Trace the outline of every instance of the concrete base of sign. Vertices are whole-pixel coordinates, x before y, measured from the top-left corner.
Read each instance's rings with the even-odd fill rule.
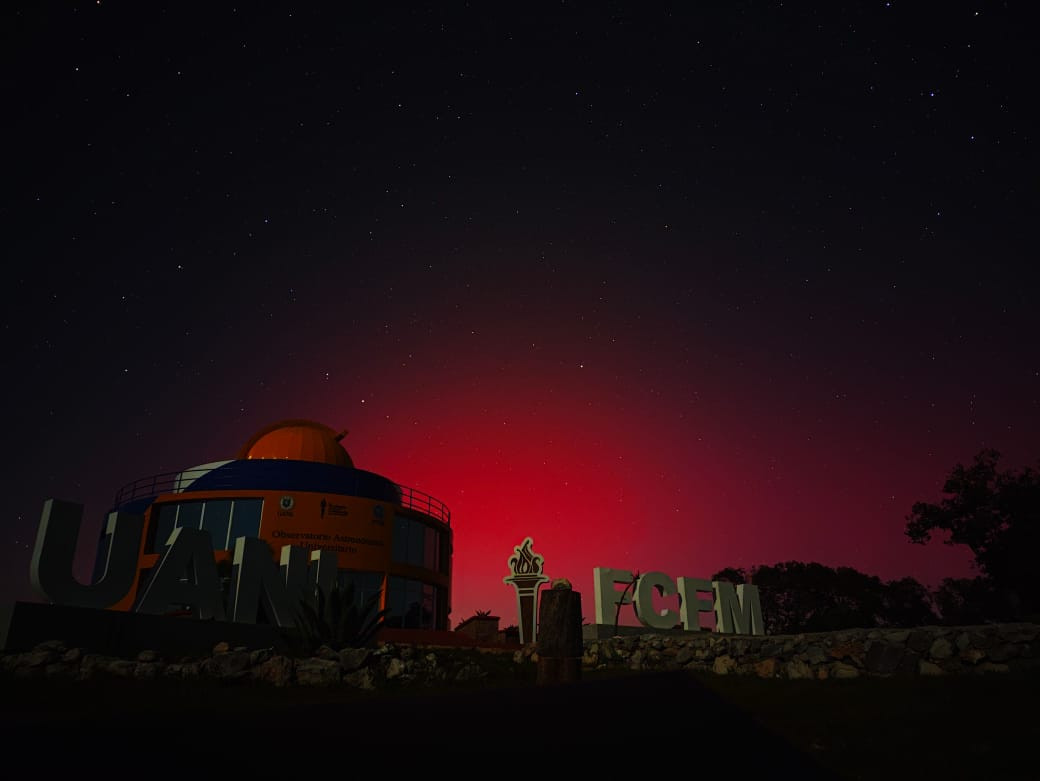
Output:
[[[12,605],[0,606],[0,650],[11,652],[30,650],[39,643],[51,640],[60,640],[68,647],[78,647],[90,652],[127,658],[145,650],[155,650],[169,657],[208,654],[216,643],[226,642],[233,647],[286,649],[286,643],[276,628],[266,625],[194,620],[189,617],[174,617],[36,603],[17,602]]]
[[[657,629],[641,626],[620,625],[616,627],[612,624],[585,624],[582,628],[582,641],[602,640],[617,636],[631,636],[651,634],[672,635],[682,636],[699,634],[699,632],[686,631],[679,626],[667,629]],[[706,632],[709,630],[701,630]]]

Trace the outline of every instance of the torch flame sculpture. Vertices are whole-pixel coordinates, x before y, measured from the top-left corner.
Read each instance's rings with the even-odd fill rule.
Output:
[[[518,610],[518,622],[521,644],[527,644],[536,641],[536,626],[538,590],[542,583],[548,582],[550,578],[542,574],[543,557],[533,552],[532,548],[533,540],[528,536],[519,546],[515,546],[514,555],[509,558],[508,565],[512,574],[504,578],[503,582],[513,586],[516,591]]]

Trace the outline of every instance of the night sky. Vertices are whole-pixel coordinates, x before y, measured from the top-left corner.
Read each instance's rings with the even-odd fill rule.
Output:
[[[1006,468],[1034,464],[1040,455],[1040,354],[1037,310],[1034,34],[1023,4],[801,3],[466,5],[340,4],[334,9],[104,2],[3,7],[2,357],[5,376],[3,600],[30,598],[28,560],[43,501],[51,496],[86,504],[82,575],[116,489],[137,478],[231,457],[256,430],[282,418],[305,417],[351,432],[344,442],[356,465],[434,495],[451,507],[455,534],[453,624],[483,608],[516,623],[512,590],[501,582],[512,547],[530,534],[550,576],[571,578],[591,618],[594,565],[708,578],[716,569],[798,559],[927,582],[971,573],[966,549],[909,544],[902,529],[915,500],[937,501],[946,474],[987,446],[1001,450]]]

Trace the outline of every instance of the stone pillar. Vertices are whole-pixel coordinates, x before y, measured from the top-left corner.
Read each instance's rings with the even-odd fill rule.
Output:
[[[541,595],[538,625],[537,651],[539,658],[537,665],[537,684],[542,685],[580,681],[583,652],[581,596],[579,592],[573,591],[569,583],[563,579],[554,582],[553,587]]]

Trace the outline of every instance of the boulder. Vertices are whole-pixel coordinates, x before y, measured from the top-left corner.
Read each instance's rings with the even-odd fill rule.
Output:
[[[929,648],[928,654],[931,659],[936,660],[943,660],[951,658],[953,654],[953,648],[947,638],[940,637],[935,639]]]
[[[253,677],[258,681],[279,687],[287,686],[293,682],[293,664],[291,659],[280,655],[271,657],[252,670]]]
[[[813,677],[812,669],[803,661],[797,659],[788,662],[785,668],[787,677],[791,679],[807,679]]]
[[[779,664],[777,658],[767,658],[755,664],[754,669],[756,676],[763,678],[772,678],[778,675]]]
[[[728,654],[724,654],[715,658],[712,669],[715,674],[722,675],[727,675],[734,671],[737,665],[736,660]]]
[[[835,662],[830,665],[829,673],[831,678],[842,679],[857,678],[860,674],[859,670],[853,665],[842,662]]]
[[[365,690],[374,690],[376,687],[376,679],[371,669],[367,668],[363,668],[347,674],[343,677],[343,681],[348,685]]]
[[[872,673],[883,675],[893,674],[897,671],[907,650],[903,646],[882,642],[874,642],[867,652],[865,662],[866,669]]]
[[[386,667],[385,676],[388,681],[399,677],[405,673],[405,664],[400,658],[391,658]]]
[[[338,661],[316,658],[312,658],[299,661],[295,669],[297,683],[306,686],[328,686],[340,683],[341,679],[341,673]]]
[[[344,672],[351,672],[357,670],[365,665],[371,655],[371,650],[366,648],[344,648],[339,652],[338,657],[339,661]]]

